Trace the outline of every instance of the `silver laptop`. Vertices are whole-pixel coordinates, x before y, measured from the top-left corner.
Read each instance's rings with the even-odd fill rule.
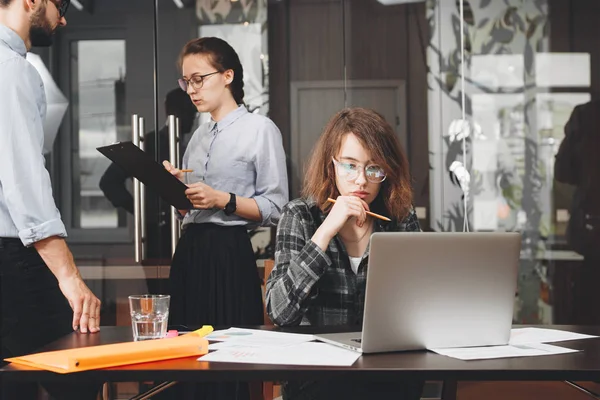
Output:
[[[499,345],[508,344],[512,322],[521,242],[520,233],[399,232],[395,233],[375,233],[371,236],[362,332],[314,335],[319,340],[364,353],[442,348]]]

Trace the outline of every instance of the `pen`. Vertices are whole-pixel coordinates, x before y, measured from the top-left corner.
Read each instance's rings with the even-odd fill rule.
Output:
[[[382,220],[390,222],[392,220],[387,217],[368,211],[366,211],[366,214]],[[327,201],[331,203],[336,203],[336,200],[332,199],[333,198],[328,198]]]
[[[182,169],[181,172],[188,173],[190,173],[194,171],[191,169]]]

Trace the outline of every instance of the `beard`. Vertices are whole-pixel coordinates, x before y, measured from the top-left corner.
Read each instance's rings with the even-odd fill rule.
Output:
[[[37,47],[47,47],[52,45],[53,41],[54,35],[56,28],[52,28],[50,23],[45,16],[46,12],[46,7],[41,7],[31,16],[30,38],[32,46]]]

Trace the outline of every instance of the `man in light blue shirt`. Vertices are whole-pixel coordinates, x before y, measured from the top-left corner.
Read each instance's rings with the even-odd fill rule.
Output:
[[[73,330],[84,332],[97,332],[99,328],[100,302],[84,283],[64,239],[66,230],[54,202],[49,176],[44,164],[43,149],[43,123],[46,111],[46,100],[42,81],[36,70],[25,58],[27,51],[33,46],[51,46],[55,30],[67,24],[64,17],[70,0],[0,0],[0,268],[1,290],[1,359],[30,353]],[[66,394],[49,389],[51,393],[62,399],[86,397],[71,385]],[[2,399],[17,396],[2,386]],[[17,398],[29,398],[35,394],[20,392]]]

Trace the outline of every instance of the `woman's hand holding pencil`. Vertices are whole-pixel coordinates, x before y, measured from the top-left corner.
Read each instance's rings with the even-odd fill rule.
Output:
[[[391,221],[391,219],[387,217],[383,216],[379,214],[368,211],[365,211],[366,214],[379,219],[386,221]],[[332,199],[333,198],[328,198],[327,201],[334,204],[336,203],[336,200]]]
[[[388,221],[391,219],[371,212],[367,203],[359,197],[351,196],[340,196],[336,199],[328,198],[327,201],[333,204],[333,206],[322,223],[310,239],[318,246],[325,251],[333,237],[337,235],[344,227],[348,223],[357,225],[359,231],[365,231],[363,228],[368,216]],[[368,231],[368,226],[365,230]]]

